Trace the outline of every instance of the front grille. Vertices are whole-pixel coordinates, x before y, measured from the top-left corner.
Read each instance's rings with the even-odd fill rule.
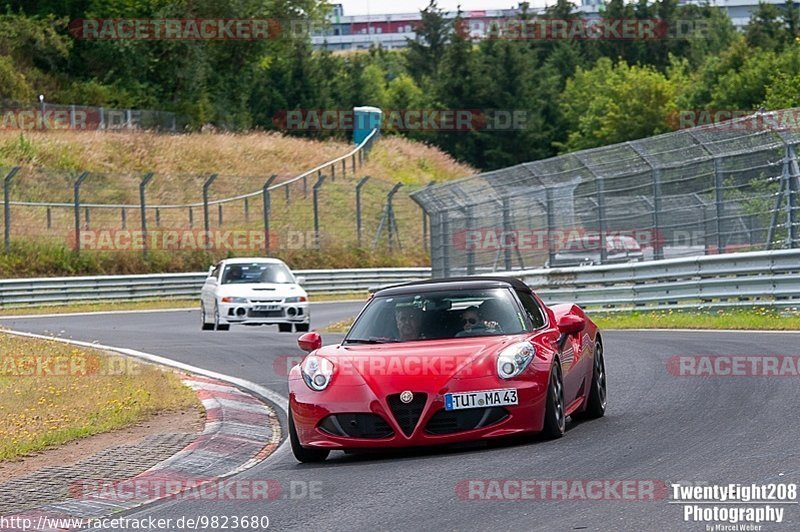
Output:
[[[423,411],[426,401],[427,395],[423,393],[414,393],[413,400],[409,403],[403,403],[400,399],[400,394],[391,395],[387,397],[387,401],[398,424],[406,436],[410,436],[413,432]]]
[[[257,311],[250,309],[247,314],[249,318],[263,318],[284,317],[283,310],[269,311]]]
[[[365,413],[347,413],[345,414],[335,414],[327,416],[319,425],[320,429],[332,435],[356,438],[373,439],[378,439],[390,437],[394,434],[391,428],[383,418],[375,414]]]
[[[482,428],[499,422],[507,418],[509,414],[507,410],[501,407],[490,407],[486,408],[478,408],[448,411],[444,410],[440,410],[431,418],[426,427],[426,432],[438,435],[449,434]]]

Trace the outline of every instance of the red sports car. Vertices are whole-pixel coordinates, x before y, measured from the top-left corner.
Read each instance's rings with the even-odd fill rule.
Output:
[[[604,415],[606,407],[606,379],[601,334],[579,306],[568,304],[547,307],[523,281],[505,278],[469,277],[408,283],[379,290],[370,299],[340,344],[322,347],[321,337],[313,331],[300,337],[297,344],[310,354],[289,375],[289,430],[293,453],[301,463],[325,460],[330,451],[436,445],[481,440],[525,433],[541,433],[553,439],[564,435],[566,416],[596,418]]]

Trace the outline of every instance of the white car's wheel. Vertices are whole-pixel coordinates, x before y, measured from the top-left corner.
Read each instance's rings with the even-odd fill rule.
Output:
[[[205,331],[214,329],[214,324],[212,323],[208,323],[204,305],[201,302],[201,330]]]
[[[228,331],[230,328],[230,324],[224,324],[220,322],[220,318],[219,309],[218,305],[215,304],[214,319],[214,330],[221,331]]]

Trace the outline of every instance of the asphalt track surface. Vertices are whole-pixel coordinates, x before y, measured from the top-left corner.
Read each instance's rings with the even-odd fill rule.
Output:
[[[605,336],[606,365],[609,378],[609,406],[605,419],[568,424],[568,434],[558,441],[525,440],[486,447],[399,452],[376,455],[347,455],[336,451],[324,464],[297,464],[286,444],[263,463],[237,476],[236,480],[275,480],[281,483],[286,498],[270,501],[237,500],[171,501],[145,507],[126,516],[134,518],[171,518],[207,516],[259,515],[268,517],[273,530],[706,530],[703,522],[684,522],[682,504],[671,504],[668,497],[652,501],[586,500],[578,496],[568,500],[465,500],[456,489],[468,480],[493,479],[589,481],[641,480],[645,481],[720,484],[797,483],[800,479],[800,421],[797,377],[676,377],[667,370],[667,360],[674,355],[800,355],[800,334],[712,332],[606,331]],[[0,327],[59,336],[145,351],[262,384],[285,396],[287,388],[280,357],[302,355],[295,343],[296,334],[280,334],[274,328],[234,328],[229,332],[201,332],[197,311],[170,312],[0,320]],[[322,303],[312,307],[312,327],[320,327],[358,312],[361,303]],[[766,524],[762,530],[800,530],[800,506],[784,504],[784,523]],[[338,341],[342,335],[322,335],[326,343]],[[317,489],[315,498],[303,495],[306,489]]]

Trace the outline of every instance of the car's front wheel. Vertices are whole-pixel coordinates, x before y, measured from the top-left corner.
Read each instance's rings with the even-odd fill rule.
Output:
[[[228,331],[230,328],[230,324],[221,323],[220,318],[219,309],[218,305],[215,305],[214,318],[214,330],[221,331]]]
[[[290,407],[288,417],[290,441],[293,454],[298,461],[304,463],[311,463],[324,461],[328,456],[330,451],[326,449],[311,449],[303,447],[300,443],[294,422],[292,413]]]
[[[554,439],[562,437],[565,432],[565,412],[562,375],[560,365],[556,360],[550,374],[546,404],[544,424],[542,432],[542,436],[548,439]]]
[[[207,323],[207,317],[204,305],[201,302],[201,330],[206,331],[214,329],[214,323]]]

